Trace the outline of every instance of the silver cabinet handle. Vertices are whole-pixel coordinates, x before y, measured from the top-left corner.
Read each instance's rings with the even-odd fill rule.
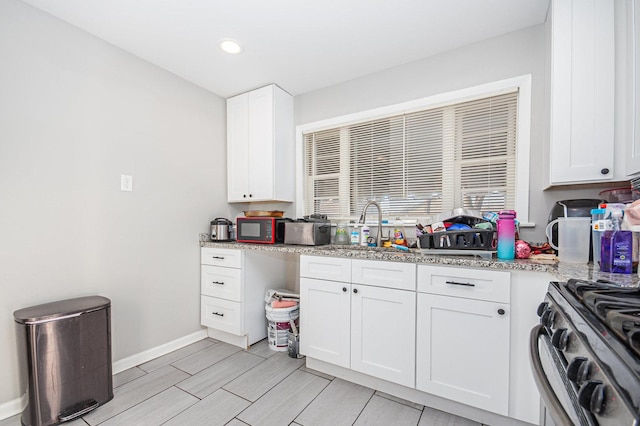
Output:
[[[446,284],[456,285],[472,287],[475,287],[475,284],[471,283],[465,283],[453,281],[446,281]]]
[[[223,317],[224,315],[223,313],[213,312],[212,313],[212,314],[218,316]]]

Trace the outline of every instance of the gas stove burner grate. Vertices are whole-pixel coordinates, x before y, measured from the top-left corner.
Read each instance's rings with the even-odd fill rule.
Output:
[[[618,337],[624,341],[627,345],[636,355],[640,356],[640,309],[620,309],[607,312],[605,322],[614,332]]]
[[[620,286],[614,282],[609,281],[600,279],[596,281],[590,281],[578,279],[569,279],[565,285],[568,290],[582,302],[584,292],[589,291],[596,289],[620,289]]]
[[[623,288],[610,282],[591,282],[577,279],[567,280],[565,287],[576,299],[582,305],[595,315],[595,319],[605,325],[621,342],[627,349],[637,357],[640,357],[640,288]]]

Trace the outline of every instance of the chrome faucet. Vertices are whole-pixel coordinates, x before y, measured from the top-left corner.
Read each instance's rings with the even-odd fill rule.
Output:
[[[376,236],[377,242],[377,247],[382,247],[382,213],[381,208],[378,202],[374,201],[369,201],[364,207],[360,216],[359,223],[365,224],[366,220],[366,213],[369,206],[373,205],[377,208],[378,212],[378,221],[377,238]]]

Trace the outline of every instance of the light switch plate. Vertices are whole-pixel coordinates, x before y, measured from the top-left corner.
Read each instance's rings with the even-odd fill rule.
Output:
[[[131,192],[133,188],[133,180],[131,175],[121,175],[121,191],[127,191]]]

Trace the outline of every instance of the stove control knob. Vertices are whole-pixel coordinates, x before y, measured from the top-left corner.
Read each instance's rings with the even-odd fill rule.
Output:
[[[553,346],[557,349],[561,351],[566,349],[569,338],[569,334],[570,334],[568,330],[564,328],[561,328],[554,331],[551,340]]]
[[[578,401],[579,405],[594,414],[600,414],[604,411],[605,405],[605,385],[600,381],[588,381],[580,387],[578,394]]]
[[[541,321],[540,319],[541,324],[545,326],[546,327],[551,328],[553,325],[555,318],[556,313],[554,309],[550,307],[549,307],[544,310],[544,311],[541,316]]]
[[[543,302],[539,304],[539,305],[536,312],[537,312],[538,317],[541,317],[543,313],[547,308],[548,306],[548,302]]]
[[[577,357],[572,359],[567,368],[567,376],[569,380],[578,385],[580,385],[588,379],[590,366],[587,358],[581,357]]]

